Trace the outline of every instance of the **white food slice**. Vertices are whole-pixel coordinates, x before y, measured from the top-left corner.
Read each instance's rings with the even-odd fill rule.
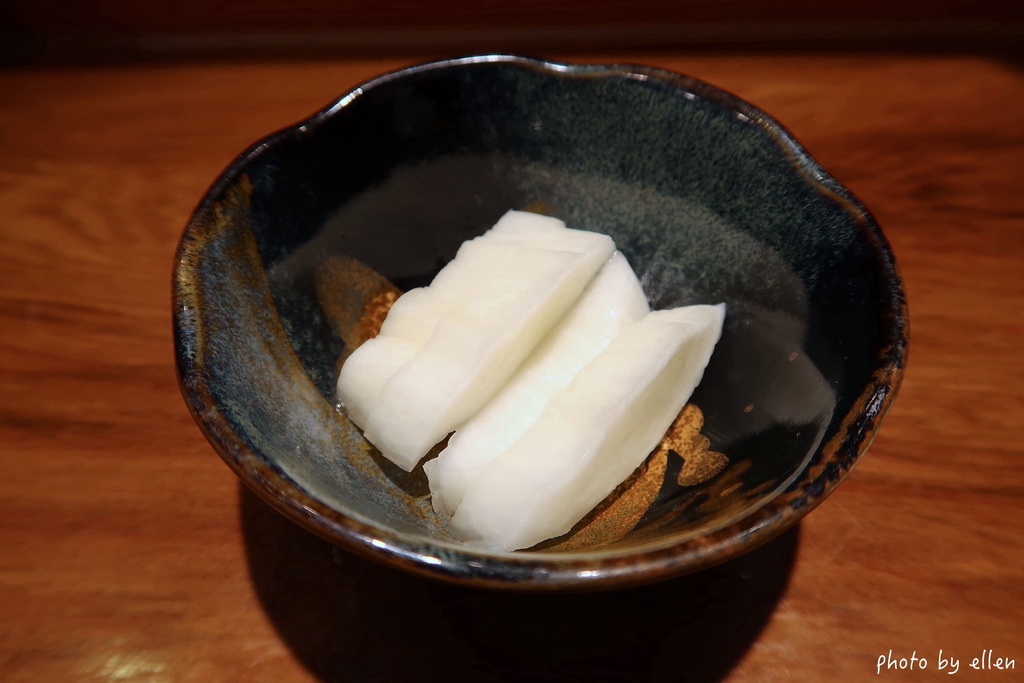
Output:
[[[484,317],[497,314],[526,287],[531,285],[526,280],[542,269],[511,270],[509,266],[515,263],[525,263],[536,258],[549,258],[564,266],[572,258],[565,252],[580,253],[585,249],[554,249],[543,244],[529,244],[526,238],[513,241],[495,238],[492,230],[483,236],[466,242],[461,246],[454,259],[441,270],[429,286],[411,290],[402,295],[391,307],[379,333],[382,337],[397,336],[423,346],[430,337],[438,322],[446,313],[456,311]],[[474,291],[474,297],[467,299],[467,291]]]
[[[381,394],[385,382],[403,365],[413,359],[429,340],[443,317],[455,310],[485,320],[503,315],[503,308],[515,303],[516,296],[533,285],[528,279],[546,271],[536,264],[502,276],[497,275],[514,263],[521,264],[544,258],[552,271],[568,267],[573,258],[570,252],[532,249],[517,243],[489,239],[489,234],[464,243],[453,260],[436,277],[430,286],[409,290],[396,300],[389,311],[376,338],[367,341],[353,352],[340,373],[337,385],[338,397],[350,419],[358,425],[366,427],[372,407]],[[467,290],[477,292],[472,301],[464,301]]]
[[[462,540],[503,552],[528,547],[565,533],[632,473],[655,448],[700,381],[722,329],[725,311],[723,305],[688,307],[650,313],[641,321],[629,326],[564,389],[550,401],[534,425],[506,451],[489,463],[470,485],[448,528]]]
[[[450,305],[446,302],[439,300],[429,288],[424,287],[406,291],[391,305],[378,333],[378,337],[403,339],[419,349],[429,338],[441,317],[450,310]]]
[[[447,516],[454,514],[470,484],[485,466],[509,447],[535,422],[550,399],[576,376],[582,368],[607,347],[622,328],[643,318],[650,310],[646,297],[636,276],[624,257],[616,251],[570,311],[544,339],[506,385],[476,414],[456,430],[439,456],[423,465],[429,481],[434,510]]]
[[[338,383],[338,397],[352,420],[364,429],[364,435],[389,459],[409,471],[429,449],[486,402],[574,302],[615,248],[607,235],[568,229],[559,220],[525,213],[496,234],[493,230],[462,245],[455,259],[442,269],[430,286],[412,291],[408,302],[401,296],[386,318],[379,335],[357,348],[343,366]],[[401,347],[400,361],[387,362],[376,345]],[[348,377],[350,364],[356,377]],[[392,343],[401,339],[406,345]]]
[[[380,395],[384,383],[400,366],[411,359],[408,348],[421,349],[430,337],[442,316],[451,311],[470,307],[486,309],[499,315],[508,295],[523,289],[510,286],[506,279],[495,275],[511,269],[510,276],[529,277],[530,271],[516,272],[511,268],[516,245],[531,245],[537,248],[555,245],[580,253],[597,248],[607,248],[608,238],[594,233],[566,229],[561,220],[524,212],[510,211],[486,234],[463,244],[454,259],[441,270],[430,286],[409,290],[393,304],[376,339],[366,342],[353,352],[343,368],[338,381],[338,397],[350,418],[358,425],[365,426],[372,405]],[[386,353],[376,347],[388,338],[398,338],[412,343],[398,357],[403,362],[382,362]],[[357,368],[360,376],[358,380],[346,376]]]
[[[564,223],[558,219],[520,211],[509,211],[497,222],[487,234],[488,238],[505,242],[520,243],[535,247],[581,252],[589,250],[592,246],[594,233],[578,230],[566,229]]]
[[[463,309],[445,314],[419,354],[388,378],[372,408],[364,430],[365,437],[387,457],[407,471],[411,470],[428,450],[478,410],[505,382],[551,328],[575,302],[590,279],[610,253],[595,252],[588,254],[528,249],[537,253],[517,261],[517,277],[506,278],[501,307],[494,308],[479,302],[469,302]],[[484,282],[476,291],[491,289]],[[595,264],[596,255],[604,256]]]
[[[387,380],[401,367],[413,359],[419,353],[419,346],[399,337],[383,337],[379,336],[360,345],[345,362],[337,384],[337,395],[344,407],[349,418],[357,425],[366,424],[369,418],[369,410]]]

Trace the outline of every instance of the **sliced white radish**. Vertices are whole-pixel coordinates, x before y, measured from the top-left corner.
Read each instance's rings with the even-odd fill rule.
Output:
[[[700,381],[722,329],[725,307],[721,305],[688,307],[649,313],[644,319],[625,328],[604,351],[585,367],[565,389],[555,395],[529,430],[478,474],[467,490],[448,528],[461,539],[492,549],[506,551],[530,547],[542,541],[565,533],[639,466],[659,442]]]
[[[409,471],[432,446],[478,409],[501,386],[546,333],[571,306],[615,248],[608,235],[568,229],[558,220],[528,214],[513,217],[513,224],[463,244],[454,260],[444,267],[429,287],[418,289],[407,304],[401,296],[383,324],[380,334],[354,351],[342,369],[337,393],[351,419],[364,429],[364,436],[394,462]],[[395,339],[403,340],[401,362],[386,362],[374,346],[392,344]],[[347,378],[350,363],[358,377]]]
[[[558,219],[520,211],[509,211],[500,219],[486,235],[490,239],[523,244],[534,247],[581,252],[592,249],[593,233],[585,231],[566,229],[564,223]]]
[[[349,418],[357,425],[366,424],[370,415],[369,411],[385,382],[401,367],[413,359],[419,353],[419,346],[399,337],[383,337],[379,336],[362,344],[345,362],[337,384],[337,396],[344,406]]]
[[[471,483],[483,468],[515,442],[537,419],[550,399],[570,382],[582,368],[607,347],[624,326],[640,320],[649,312],[647,299],[636,276],[623,256],[616,252],[592,281],[572,309],[543,340],[510,380],[481,410],[457,429],[440,455],[423,466],[429,481],[433,505],[437,512],[450,517],[454,513]]]
[[[428,450],[478,410],[506,381],[547,332],[572,305],[597,269],[593,263],[595,254],[532,250],[538,252],[518,262],[519,274],[528,276],[507,279],[499,309],[475,302],[442,317],[430,338],[417,356],[399,369],[387,380],[373,406],[364,430],[365,437],[387,457],[404,469],[411,470]],[[490,289],[482,282],[479,289]]]
[[[451,305],[437,297],[430,289],[424,287],[407,291],[391,305],[378,333],[378,337],[403,339],[418,348],[422,346],[430,336],[442,316],[451,309]]]

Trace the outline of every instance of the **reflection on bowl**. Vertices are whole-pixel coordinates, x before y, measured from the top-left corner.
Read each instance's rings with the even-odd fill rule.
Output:
[[[706,84],[644,66],[564,66],[517,57],[488,56],[433,63],[386,75],[361,86],[318,114],[257,144],[229,167],[200,202],[181,240],[174,282],[176,348],[181,390],[198,423],[223,458],[255,492],[293,520],[342,547],[427,575],[479,585],[518,588],[602,587],[647,581],[709,566],[744,552],[787,529],[831,492],[862,455],[895,397],[905,363],[907,320],[902,287],[890,249],[867,211],[764,112]],[[724,334],[672,447],[652,457],[606,523],[524,552],[498,553],[469,548],[453,540],[431,508],[421,467],[408,475],[384,460],[332,403],[338,360],[351,350],[370,301],[389,288],[407,289],[427,283],[464,240],[482,233],[510,208],[529,208],[611,236],[639,275],[654,308],[725,301],[729,308]]]

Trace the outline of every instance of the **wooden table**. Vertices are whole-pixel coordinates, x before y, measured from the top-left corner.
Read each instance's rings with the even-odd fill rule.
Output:
[[[755,102],[784,122],[819,160],[871,208],[891,241],[905,277],[912,321],[909,371],[894,409],[867,457],[835,494],[793,531],[750,555],[701,575],[626,591],[575,596],[508,596],[465,590],[419,580],[335,550],[291,525],[243,490],[195,427],[179,395],[172,360],[169,289],[173,251],[188,214],[214,176],[248,143],[311,112],[363,79],[401,64],[396,61],[278,62],[9,70],[0,72],[0,681],[104,681],[543,680],[941,680],[939,653],[960,660],[956,680],[1010,681],[1024,676],[1024,282],[1024,78],[1020,62],[968,56],[657,54],[625,57],[689,73]],[[875,667],[891,652],[896,663],[917,653],[914,672]],[[986,651],[993,653],[988,672],[969,668]],[[1013,672],[994,669],[999,657],[1015,660]]]

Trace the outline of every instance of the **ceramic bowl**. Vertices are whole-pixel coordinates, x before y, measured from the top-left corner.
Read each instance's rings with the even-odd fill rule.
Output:
[[[863,455],[896,396],[907,353],[907,317],[902,283],[886,240],[867,210],[807,154],[790,134],[764,112],[708,84],[663,70],[633,65],[566,65],[512,56],[480,56],[429,63],[382,76],[356,88],[311,118],[263,139],[238,157],[203,196],[180,241],[173,281],[173,317],[180,388],[196,422],[225,462],[265,501],[298,524],[343,548],[431,577],[493,588],[587,589],[639,583],[706,568],[744,552],[785,531],[830,494]],[[337,408],[333,394],[339,359],[352,349],[368,302],[386,286],[403,290],[427,283],[464,240],[482,233],[510,208],[527,208],[559,217],[571,226],[609,233],[638,273],[654,308],[725,301],[729,309],[723,336],[676,439],[570,535],[526,551],[499,553],[471,548],[454,539],[431,508],[422,467],[407,475],[382,458]]]

